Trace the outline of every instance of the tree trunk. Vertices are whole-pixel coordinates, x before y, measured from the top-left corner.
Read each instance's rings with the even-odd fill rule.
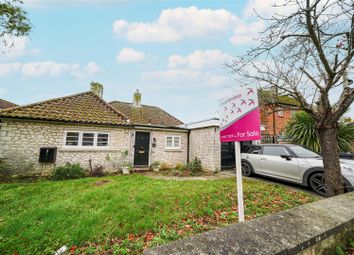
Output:
[[[337,137],[337,129],[336,125],[332,126],[321,127],[317,130],[319,135],[324,168],[325,170],[325,184],[327,197],[330,197],[344,193],[344,189],[343,180],[341,172],[339,157],[339,153]]]

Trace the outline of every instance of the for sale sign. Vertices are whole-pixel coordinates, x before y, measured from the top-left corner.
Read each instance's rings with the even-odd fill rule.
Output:
[[[224,99],[220,100],[219,104],[220,120],[221,127],[220,136],[221,142],[245,141],[256,140],[261,140],[260,130],[260,126],[259,109],[257,91],[255,88],[247,87],[241,87],[237,92]]]

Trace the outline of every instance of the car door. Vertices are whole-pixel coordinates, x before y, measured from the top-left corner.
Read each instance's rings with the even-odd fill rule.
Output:
[[[292,157],[288,150],[283,146],[270,146],[272,145],[267,146],[265,145],[262,150],[262,154],[259,159],[259,165],[260,173],[266,175],[274,177],[288,180],[297,182],[301,182],[300,173],[298,162],[297,158]],[[289,156],[287,159],[280,156],[285,155]]]

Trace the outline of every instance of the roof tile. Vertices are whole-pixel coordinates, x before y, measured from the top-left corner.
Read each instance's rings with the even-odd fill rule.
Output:
[[[10,108],[18,106],[18,105],[15,104],[5,100],[1,99],[0,100],[0,110],[3,109]]]
[[[141,105],[141,107],[134,107],[132,103],[122,102],[118,101],[114,101],[109,103],[117,110],[125,115],[130,119],[130,123],[135,124],[142,124],[162,126],[170,126],[168,127],[177,126],[184,123],[173,116],[158,107],[145,105]]]
[[[0,110],[0,117],[6,117],[30,119],[44,120],[61,121],[84,123],[107,124],[127,124],[127,116],[126,116],[112,107],[98,96],[91,92],[82,93],[73,95],[49,100],[33,104]]]

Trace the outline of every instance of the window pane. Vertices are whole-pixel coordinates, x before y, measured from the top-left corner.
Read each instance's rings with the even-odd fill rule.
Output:
[[[94,133],[83,133],[82,142],[82,146],[93,146],[94,144]]]
[[[280,146],[264,146],[263,151],[263,155],[277,156],[284,155],[289,155],[285,148]]]
[[[79,137],[79,132],[67,132],[66,137],[66,145],[71,146],[76,146],[78,145]]]
[[[108,134],[98,134],[97,142],[97,146],[108,146]]]
[[[179,148],[180,146],[180,138],[178,137],[174,137],[174,146],[175,148]]]
[[[166,140],[166,147],[171,148],[172,147],[173,141],[172,142],[173,138],[171,137],[167,137]]]

